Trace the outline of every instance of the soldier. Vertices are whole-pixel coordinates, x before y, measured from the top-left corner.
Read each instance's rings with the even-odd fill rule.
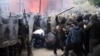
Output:
[[[25,20],[26,24],[23,23],[23,19],[20,19],[19,20],[19,26],[18,35],[21,42],[19,43],[21,43],[19,49],[19,55],[21,55],[21,53],[24,47],[25,49],[26,47],[28,54],[26,55],[31,56],[32,55],[31,48],[31,44],[29,40],[29,28],[28,21],[26,19],[26,15],[25,10],[23,15],[25,16],[23,17]]]
[[[11,19],[11,16],[10,18],[9,16],[10,19],[6,19],[2,18],[0,24],[1,22],[0,26],[0,29],[2,29],[0,32],[0,36],[1,34],[0,38],[1,42],[0,40],[0,56],[16,56],[17,54],[16,50],[17,52],[16,46],[18,42],[16,41],[18,41],[17,38],[17,34],[16,35],[15,37],[12,32],[14,31],[12,28],[15,27],[17,28],[14,30],[17,31],[18,28],[17,27],[12,25],[12,23],[13,25],[15,21],[16,21],[15,25],[17,25],[17,21],[15,20]],[[14,32],[15,33],[16,33],[18,32]],[[12,26],[14,27],[11,27]]]
[[[90,18],[90,22],[88,24],[85,28],[85,30],[89,31],[88,32],[89,42],[89,51],[92,52],[94,47],[99,44],[100,44],[100,37],[99,39],[100,35],[100,23],[98,19],[97,15],[92,15]]]
[[[39,15],[35,15],[34,18],[33,30],[34,31],[38,28],[36,27],[40,27],[40,20],[41,16]]]
[[[51,17],[48,17],[47,22],[47,32],[48,34],[51,30]]]
[[[66,24],[66,20],[63,16],[63,18],[60,18],[61,22],[57,21],[59,22],[58,26],[59,26],[58,34],[58,38],[59,46],[63,52],[64,50],[63,46],[64,48],[64,42],[66,38],[66,26],[65,22]],[[55,19],[58,20],[60,19]]]

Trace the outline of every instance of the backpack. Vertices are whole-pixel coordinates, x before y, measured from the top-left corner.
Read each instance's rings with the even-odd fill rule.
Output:
[[[47,38],[44,40],[48,43],[52,43],[51,44],[55,43],[56,39],[55,35],[54,34],[50,32],[49,34],[48,32]]]

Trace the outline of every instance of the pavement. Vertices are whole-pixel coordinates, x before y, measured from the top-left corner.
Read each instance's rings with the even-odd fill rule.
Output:
[[[54,55],[53,50],[49,50],[45,48],[41,48],[39,49],[33,49],[33,55],[36,56],[53,56]],[[62,52],[61,50],[57,50],[57,52],[58,56],[61,56]]]
[[[33,48],[32,51],[33,55],[31,56],[54,56],[53,51],[54,50],[49,50],[45,48],[37,48],[39,49]],[[22,56],[27,56],[27,52],[28,51],[24,50],[23,49]],[[59,55],[56,56],[61,56],[62,52],[61,50],[57,50],[57,54]]]

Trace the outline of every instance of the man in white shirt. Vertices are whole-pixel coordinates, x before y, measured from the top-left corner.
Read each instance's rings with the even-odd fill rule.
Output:
[[[37,47],[43,47],[44,45],[44,38],[43,38],[45,34],[44,30],[40,28],[36,30],[33,32],[33,37],[35,40],[34,46]]]
[[[38,34],[44,36],[45,32],[44,34],[44,30],[40,28],[41,29],[37,29],[37,30],[32,33],[34,34]]]

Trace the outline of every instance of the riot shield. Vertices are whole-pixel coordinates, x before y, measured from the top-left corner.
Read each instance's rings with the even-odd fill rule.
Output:
[[[9,18],[11,19],[0,18],[0,48],[2,48],[16,44],[18,39],[17,40],[18,36],[17,38],[18,34],[18,22],[17,18],[13,17]]]

